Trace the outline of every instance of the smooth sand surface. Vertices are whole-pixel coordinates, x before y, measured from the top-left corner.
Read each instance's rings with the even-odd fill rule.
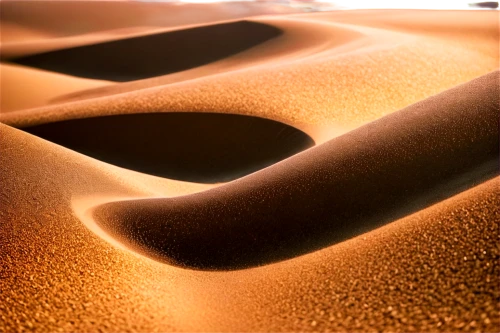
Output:
[[[237,21],[239,22],[224,23],[142,36],[55,51],[23,57],[8,59],[12,62],[20,64],[87,78],[120,81],[130,81],[169,74],[204,65],[243,51],[280,35],[282,31],[272,26],[249,21]],[[126,54],[121,59],[116,54]]]
[[[171,4],[105,3],[51,4],[52,12],[33,2],[16,3],[8,21],[11,36],[2,37],[2,53],[10,62],[21,56],[44,57],[57,66],[52,55],[73,54],[65,69],[50,67],[49,71],[2,62],[2,106],[0,122],[0,332],[306,331],[464,331],[497,332],[500,325],[500,270],[499,265],[500,179],[498,175],[500,94],[498,12],[481,11],[358,11],[249,17],[248,12],[225,6],[204,5],[206,15],[188,22],[181,8]],[[127,83],[87,79],[116,72],[116,65],[140,62],[131,49],[140,42],[144,61],[131,70],[123,67]],[[222,27],[241,27],[221,30],[226,43],[213,52],[199,39]],[[180,20],[167,27],[159,12],[170,5]],[[82,24],[68,32],[68,20],[75,19],[71,6],[81,8]],[[111,5],[116,15],[108,23],[97,16]],[[153,52],[177,51],[165,65]],[[3,53],[18,44],[31,47],[28,53]],[[174,44],[179,34],[197,47],[195,56],[190,45]],[[155,36],[164,38],[173,48],[152,42]],[[104,51],[111,44],[129,52]],[[97,58],[78,56],[90,49]],[[86,61],[89,70],[77,72]]]
[[[164,3],[124,1],[67,1],[25,0],[21,1],[1,1],[0,6],[2,17],[0,28],[4,33],[0,36],[2,59],[17,56],[22,56],[76,46],[121,39],[167,29],[174,29],[184,26],[214,23],[259,15],[274,15],[294,13],[301,11],[278,3],[274,4],[266,4],[243,2],[222,3],[218,5],[189,3]]]
[[[201,269],[228,269],[243,268],[293,257],[334,243],[393,220],[495,176],[498,172],[499,144],[497,119],[500,111],[498,100],[500,75],[496,72],[416,104],[364,126],[324,144],[245,178],[206,192],[187,197],[117,202],[98,207],[94,214],[97,223],[123,242],[155,257],[164,257],[167,263]]]
[[[191,24],[206,23],[228,19],[234,19],[256,15],[287,13],[297,12],[297,10],[289,7],[270,4],[257,4],[242,2],[223,3],[218,5],[208,4],[184,3],[171,4],[161,3],[151,3],[99,1],[55,1],[36,0],[32,1],[3,1],[0,6],[2,10],[2,24],[15,24],[21,29],[32,29],[37,32],[50,32],[52,36],[66,36],[142,26],[147,27],[173,27]],[[25,41],[25,36],[2,36],[2,38]],[[112,11],[116,15],[108,15]]]
[[[4,113],[23,109],[27,109],[56,103],[55,99],[61,95],[70,94],[74,92],[101,87],[111,84],[112,83],[102,80],[95,80],[83,79],[61,74],[18,65],[10,64],[0,63],[0,91],[1,95],[0,104],[0,112]]]
[[[324,13],[259,18],[246,20],[269,25],[282,30],[282,34],[248,50],[205,66],[157,78],[124,83],[90,90],[88,95],[83,92],[73,93],[69,103],[47,108],[40,108],[1,116],[2,122],[16,126],[24,126],[69,119],[116,114],[147,112],[220,112],[259,116],[282,122],[304,131],[319,144],[345,132],[457,85],[498,69],[497,12],[452,11],[443,18],[449,25],[437,25],[435,34],[422,34],[419,23],[436,19],[433,11],[414,11],[414,20],[417,25],[415,33],[402,32],[397,29],[384,29],[363,25],[327,21]],[[463,21],[478,22],[478,31],[462,29]],[[408,20],[408,11],[393,11],[394,16],[402,16],[405,28]],[[308,33],[298,33],[303,25]],[[442,31],[454,31],[450,35]]]

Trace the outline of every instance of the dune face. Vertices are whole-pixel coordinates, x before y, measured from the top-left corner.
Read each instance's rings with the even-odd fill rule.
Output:
[[[55,51],[18,58],[10,59],[11,62],[66,74],[94,79],[118,81],[127,81],[136,80],[168,74],[207,64],[245,50],[280,35],[281,31],[274,27],[250,21],[239,21],[231,23],[220,24],[150,35]],[[125,57],[119,56],[126,53]]]
[[[24,109],[33,108],[53,103],[54,98],[63,94],[109,85],[111,82],[94,80],[87,80],[22,66],[7,64],[0,64],[0,82],[1,90],[0,113],[11,112]]]
[[[233,269],[265,264],[274,261],[292,257],[343,240],[417,210],[498,174],[499,134],[496,121],[499,115],[499,72],[495,72],[369,124],[273,167],[228,185],[189,197],[132,201],[105,204],[97,209],[94,215],[100,225],[123,242],[154,257],[164,257],[167,263],[202,269]]]
[[[265,4],[242,2],[223,3],[216,5],[197,3],[177,3],[118,1],[70,1],[59,0],[55,1],[37,0],[31,1],[0,1],[0,10],[2,14],[1,28],[15,24],[19,31],[30,32],[22,35],[1,35],[2,42],[7,41],[18,41],[16,42],[43,40],[43,35],[53,38],[82,35],[92,33],[112,32],[134,27],[175,27],[196,24],[208,24],[219,21],[230,20],[258,15],[292,13],[301,11],[279,4]]]
[[[304,133],[290,126],[274,121],[256,117],[227,114],[193,113],[146,113],[70,120],[23,128],[27,132],[103,161],[134,170],[154,175],[181,180],[208,183],[227,181],[235,179],[277,162],[314,145],[314,141]]]
[[[498,11],[490,10],[361,10],[308,13],[292,4],[261,2],[198,4],[131,1],[10,1],[0,1],[1,23],[0,72],[0,332],[497,332],[500,325],[500,203],[499,140],[500,92]],[[20,66],[4,59],[34,61]]]

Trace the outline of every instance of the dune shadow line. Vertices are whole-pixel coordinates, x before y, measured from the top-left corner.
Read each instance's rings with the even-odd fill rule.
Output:
[[[11,59],[9,61],[19,64],[81,77],[124,82],[159,76],[181,71],[204,65],[227,57],[243,51],[282,34],[281,30],[275,27],[260,23],[248,21],[233,22],[193,28],[182,30],[125,39],[71,48]]]
[[[256,117],[230,114],[202,113],[187,113],[151,113],[118,115],[69,120],[22,128],[27,132],[97,159],[122,167],[154,175],[172,179],[205,183],[214,183],[232,180],[258,170],[288,157],[314,145],[314,141],[306,134],[299,130],[285,124],[271,120]]]
[[[96,222],[116,239],[141,253],[166,263],[191,268],[211,270],[226,270],[252,267],[290,258],[329,246],[418,211],[498,175],[499,143],[498,117],[499,113],[499,72],[495,72],[430,98],[373,122],[249,176],[210,190],[181,197],[121,201],[103,204],[95,208],[93,214]]]

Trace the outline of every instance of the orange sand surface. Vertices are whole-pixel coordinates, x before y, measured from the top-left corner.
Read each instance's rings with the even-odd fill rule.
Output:
[[[21,109],[27,109],[43,105],[54,103],[56,98],[62,95],[69,94],[78,91],[100,87],[111,84],[108,81],[83,79],[60,74],[17,65],[5,64],[0,64],[0,84],[1,90],[0,109],[4,113]]]
[[[2,12],[0,142],[0,332],[331,331],[464,331],[497,332],[500,325],[500,212],[499,139],[500,91],[498,11],[465,11],[370,10],[306,13],[280,5],[243,3],[223,4],[156,4],[117,2],[0,2]]]

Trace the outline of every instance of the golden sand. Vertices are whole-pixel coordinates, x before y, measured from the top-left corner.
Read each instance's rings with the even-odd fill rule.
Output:
[[[498,139],[499,89],[498,12],[476,11],[359,11],[246,17],[263,12],[260,6],[232,17],[214,5],[189,5],[207,14],[197,22],[181,18],[170,26],[157,21],[158,9],[174,5],[141,6],[140,15],[131,19],[131,4],[115,2],[116,19],[104,23],[91,15],[101,7],[94,5],[80,15],[90,24],[72,32],[62,30],[66,20],[40,16],[30,24],[14,18],[8,22],[11,36],[2,38],[2,56],[15,64],[15,43],[30,51],[16,56],[33,56],[35,68],[2,63],[0,133],[0,332],[298,331],[497,331],[500,324],[499,215]],[[37,53],[65,51],[83,39],[82,47],[201,28],[185,42],[203,45],[215,25],[236,23],[246,27],[248,35],[270,37],[254,45],[247,44],[202,64],[186,63],[182,71],[127,82],[72,76],[74,68],[43,70],[36,67]],[[127,138],[155,137],[155,114],[179,112],[177,119],[192,119],[184,134],[173,130],[144,145],[148,159],[174,148],[187,162],[190,158],[181,153],[197,147],[189,137],[214,132],[213,140],[197,140],[206,156],[196,154],[198,170],[209,170],[221,142],[231,141],[220,161],[239,162],[249,150],[256,157],[277,153],[293,147],[304,151],[249,175],[226,183],[194,180],[196,170],[175,179],[126,169],[126,159],[111,164],[89,157],[98,150],[85,137],[99,136],[101,147],[116,152],[119,143],[134,146]],[[253,116],[278,122],[274,125],[244,117],[216,118],[213,113]],[[114,127],[103,131],[104,116],[118,117]],[[237,43],[237,29],[225,33],[225,43]],[[280,31],[278,35],[262,35],[261,25]],[[70,149],[27,133],[31,132],[74,148]],[[242,128],[228,139],[226,128]],[[43,7],[27,6],[24,10],[38,12]],[[103,32],[121,28],[115,37]],[[188,50],[178,55],[190,59]],[[95,61],[90,56],[78,61]]]

